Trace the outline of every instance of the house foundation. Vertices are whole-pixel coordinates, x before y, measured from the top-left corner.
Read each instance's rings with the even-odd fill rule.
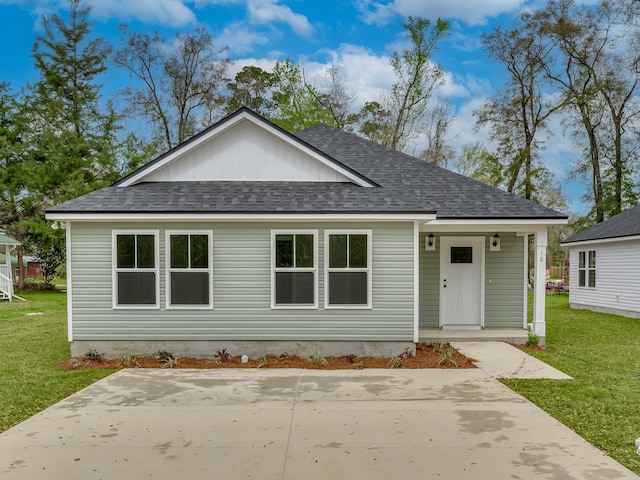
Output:
[[[71,341],[71,356],[76,357],[81,357],[94,350],[109,358],[117,358],[126,355],[151,356],[162,350],[169,351],[177,357],[190,358],[213,358],[218,350],[226,349],[232,356],[246,355],[250,358],[256,359],[266,355],[278,355],[286,354],[291,356],[308,357],[314,352],[318,352],[327,357],[338,357],[352,354],[360,357],[391,358],[409,349],[415,354],[415,344],[411,342],[392,341],[384,342],[308,341],[173,341],[130,341],[124,340],[84,341]]]

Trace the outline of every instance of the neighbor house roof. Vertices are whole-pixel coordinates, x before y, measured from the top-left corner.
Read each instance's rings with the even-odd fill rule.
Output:
[[[0,244],[5,245],[20,245],[20,242],[14,239],[7,235],[4,229],[0,228]]]
[[[576,234],[561,243],[567,244],[586,241],[608,239],[633,236],[640,236],[640,204],[627,210],[605,221],[595,225],[588,229]]]
[[[409,213],[434,214],[443,219],[567,219],[565,215],[496,188],[468,178],[427,162],[369,141],[358,136],[323,124],[306,129],[293,135],[284,131],[247,109],[242,109],[206,130],[210,131],[237,115],[243,114],[286,140],[320,156],[322,161],[346,172],[352,172],[358,182],[362,181],[364,186],[346,182],[208,181],[180,181],[144,182],[143,175],[129,175],[124,187],[121,181],[111,186],[48,209],[47,213],[219,213]],[[138,173],[166,160],[166,154],[144,166]],[[176,148],[189,148],[192,139]],[[132,183],[131,178],[141,178],[140,183]]]

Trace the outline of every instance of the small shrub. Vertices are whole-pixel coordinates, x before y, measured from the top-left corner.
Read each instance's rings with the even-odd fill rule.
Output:
[[[322,353],[318,351],[314,351],[307,359],[311,364],[318,366],[328,366],[328,362]]]
[[[71,361],[71,368],[74,369],[80,369],[84,367],[86,365],[85,364],[84,360],[76,358],[73,358]]]
[[[214,357],[218,362],[216,363],[220,363],[220,362],[224,363],[230,360],[231,356],[229,352],[228,352],[226,348],[217,351]]]
[[[442,363],[454,365],[456,367],[458,366],[455,360],[454,355],[455,350],[450,345],[446,345],[441,348],[438,353],[440,358],[439,357],[438,365],[441,365]]]
[[[357,355],[353,354],[349,354],[347,357],[347,362],[351,364],[354,364],[357,357]]]
[[[163,362],[162,368],[173,368],[178,365],[178,358],[168,358],[167,360]]]
[[[406,365],[406,359],[404,353],[402,353],[390,359],[389,364],[388,362],[388,367],[393,369],[398,368],[404,368]]]
[[[268,362],[267,356],[266,355],[259,359],[259,363],[257,367],[258,368],[264,368],[268,367],[269,363]]]
[[[101,363],[104,359],[104,354],[100,353],[96,350],[95,349],[91,349],[85,354],[85,358],[93,362]]]
[[[528,334],[528,338],[526,344],[527,346],[536,347],[539,345],[540,339],[539,335],[538,335],[534,333],[530,332]]]
[[[284,360],[288,358],[289,358],[289,354],[287,352],[283,352],[283,353],[279,355],[279,359]]]
[[[177,358],[173,354],[172,352],[165,350],[161,350],[156,353],[157,360],[164,364],[162,368],[173,368],[178,362]]]
[[[140,367],[140,363],[137,360],[137,356],[132,354],[122,355],[120,362],[122,366],[127,367]]]
[[[414,352],[412,348],[407,346],[403,352],[404,357],[407,358],[411,358],[414,356]]]

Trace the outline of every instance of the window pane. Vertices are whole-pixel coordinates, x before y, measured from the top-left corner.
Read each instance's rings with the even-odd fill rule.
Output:
[[[329,268],[347,268],[347,235],[329,235]]]
[[[585,270],[579,270],[578,274],[579,278],[578,284],[580,287],[584,287],[585,285]]]
[[[589,263],[589,268],[596,268],[596,251],[589,251],[589,257],[588,255]]]
[[[154,272],[118,272],[117,301],[118,305],[156,305],[156,276]]]
[[[362,235],[358,234],[349,236],[349,268],[367,268],[367,235]]]
[[[171,305],[209,305],[209,272],[171,272]]]
[[[170,235],[170,268],[189,268],[188,257],[188,235]]]
[[[117,268],[135,268],[135,235],[117,235]]]
[[[586,263],[585,260],[585,253],[586,252],[583,251],[579,252],[579,268],[585,268]]]
[[[295,267],[314,267],[313,248],[313,235],[307,234],[302,234],[300,235],[295,235],[296,254],[296,258]]]
[[[329,305],[367,305],[368,297],[367,272],[329,272]]]
[[[190,239],[191,241],[191,268],[208,268],[209,265],[208,260],[208,235],[191,235]]]
[[[596,287],[596,270],[589,270],[589,284],[588,286],[592,288]]]
[[[276,235],[276,240],[275,267],[293,267],[293,235]]]
[[[137,268],[155,268],[154,235],[137,235]]]
[[[276,290],[275,301],[276,305],[289,304],[305,305],[314,304],[314,272],[276,272]]]
[[[454,264],[458,263],[459,264],[463,264],[461,263],[468,264],[473,263],[472,247],[451,247],[451,259],[450,263]]]

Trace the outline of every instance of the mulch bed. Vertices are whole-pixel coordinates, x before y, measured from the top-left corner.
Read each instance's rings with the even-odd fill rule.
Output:
[[[307,358],[284,355],[278,356],[268,355],[259,359],[249,359],[247,363],[241,363],[241,356],[230,356],[225,362],[213,357],[209,359],[199,358],[178,358],[176,363],[170,368],[183,369],[252,368],[299,368],[325,370],[344,370],[378,368],[390,368],[390,358],[381,358],[346,356],[325,358],[327,365],[320,365],[312,364]],[[442,344],[435,347],[425,344],[417,344],[416,349],[416,355],[409,357],[405,355],[399,361],[395,360],[396,368],[418,369],[431,368],[443,368],[447,369],[466,368],[476,368],[475,360],[463,355],[448,344]],[[57,366],[60,370],[96,369],[151,368],[165,368],[169,366],[152,356],[96,360],[85,357],[73,358],[60,362]],[[448,354],[443,353],[446,349]]]

